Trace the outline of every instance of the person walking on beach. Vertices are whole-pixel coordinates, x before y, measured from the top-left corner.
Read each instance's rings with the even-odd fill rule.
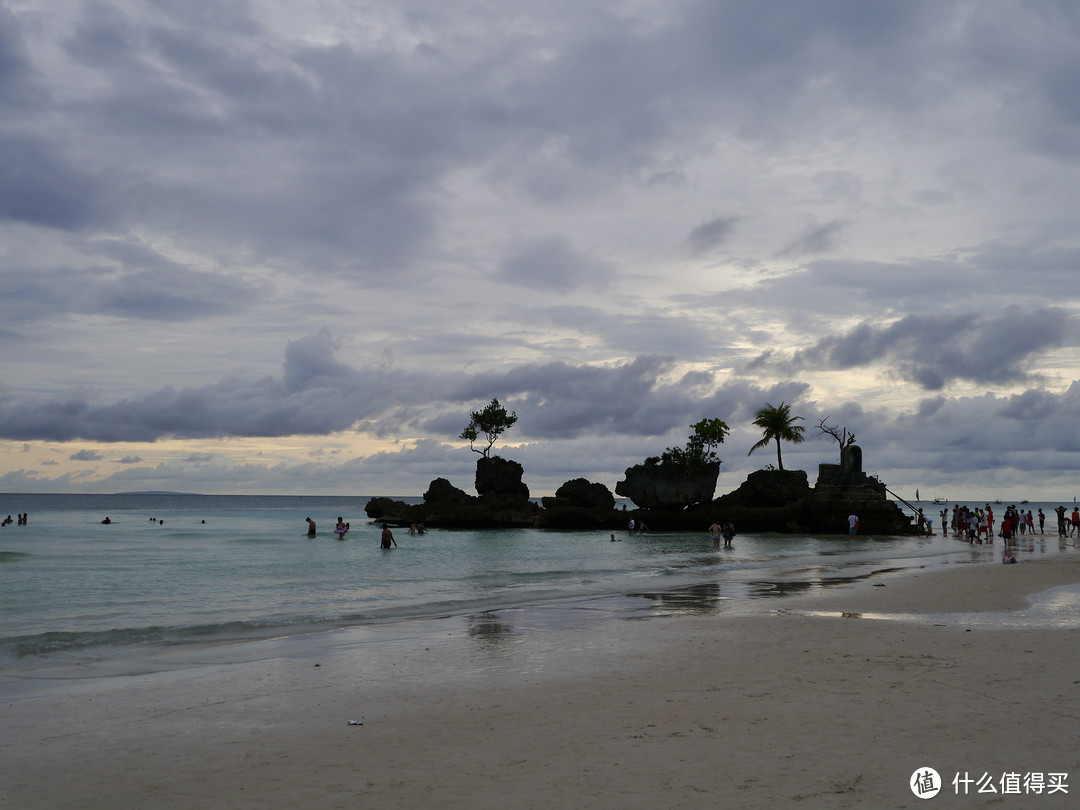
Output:
[[[308,538],[312,538],[316,536],[316,524],[310,517],[306,517],[306,521],[308,525],[307,534]]]
[[[395,541],[391,531],[385,522],[382,527],[380,546],[382,549],[390,549],[392,543],[394,547],[398,547]]]
[[[855,535],[858,533],[859,525],[859,518],[854,513],[848,516],[849,530],[849,535]]]

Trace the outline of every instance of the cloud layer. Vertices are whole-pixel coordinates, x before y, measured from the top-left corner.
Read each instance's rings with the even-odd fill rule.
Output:
[[[781,397],[809,420],[832,413],[856,429],[876,470],[890,482],[994,490],[1015,483],[1065,494],[1076,469],[1067,434],[1080,377],[1075,211],[1078,192],[1080,17],[1069,2],[1003,5],[961,2],[757,3],[747,0],[513,3],[358,2],[138,3],[122,0],[44,6],[0,0],[0,344],[0,437],[11,449],[0,471],[8,489],[196,489],[207,491],[421,490],[440,468],[469,471],[471,456],[455,439],[471,409],[495,396],[519,410],[511,448],[546,490],[585,472],[612,485],[625,466],[683,439],[690,422],[715,415],[734,426],[724,472],[736,476],[764,461],[744,458],[754,409]],[[790,452],[810,470],[832,451],[813,441]]]

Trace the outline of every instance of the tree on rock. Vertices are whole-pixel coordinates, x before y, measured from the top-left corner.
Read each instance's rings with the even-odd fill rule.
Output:
[[[791,416],[791,405],[781,402],[779,406],[774,406],[767,404],[756,412],[753,424],[763,430],[763,438],[749,449],[748,455],[752,454],[754,450],[767,446],[772,440],[776,442],[778,462],[778,468],[782,473],[783,469],[780,441],[788,441],[792,443],[800,443],[804,441],[804,427],[793,423],[802,420],[802,416]]]
[[[458,437],[469,441],[471,450],[485,458],[489,457],[491,449],[494,444],[502,434],[516,423],[518,417],[515,412],[508,412],[499,402],[497,398],[493,398],[490,403],[481,410],[472,412],[470,422]],[[482,449],[477,449],[474,444],[482,433],[487,440],[487,446]]]
[[[660,459],[662,464],[681,469],[688,475],[698,474],[712,464],[721,462],[714,448],[723,443],[729,431],[729,427],[723,420],[715,419],[704,419],[690,426],[693,432],[688,438],[685,448],[672,447],[665,450]]]
[[[846,427],[837,425],[828,425],[827,420],[829,416],[820,419],[816,429],[819,436],[828,436],[839,443],[841,467],[843,466],[848,453],[856,441],[856,437],[854,433],[849,431]]]
[[[647,458],[644,463],[625,469],[625,480],[617,482],[616,493],[631,500],[638,506],[644,508],[682,508],[712,500],[721,462],[715,451],[716,447],[724,441],[728,432],[728,425],[719,419],[705,419],[691,426],[693,432],[684,447],[669,447],[658,457]]]

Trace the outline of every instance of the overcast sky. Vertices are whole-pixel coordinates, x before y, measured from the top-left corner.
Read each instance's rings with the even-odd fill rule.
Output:
[[[776,459],[750,422],[759,406],[789,402],[808,430],[805,444],[784,446],[785,466],[810,472],[839,453],[813,429],[823,417],[856,433],[867,470],[905,497],[1070,499],[1080,492],[1080,5],[1073,2],[611,0],[251,0],[0,0],[0,492],[158,490],[236,493],[420,495],[437,476],[471,492],[476,455],[458,437],[471,412],[495,397],[520,417],[495,450],[522,463],[534,496],[579,476],[614,487],[625,468],[686,440],[691,422],[716,417],[731,425],[717,494]]]

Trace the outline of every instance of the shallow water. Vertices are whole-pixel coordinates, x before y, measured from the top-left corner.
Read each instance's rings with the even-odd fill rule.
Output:
[[[30,512],[29,525],[0,528],[0,667],[23,667],[62,661],[101,660],[135,645],[172,645],[282,635],[424,617],[470,616],[471,633],[497,635],[511,614],[520,622],[582,622],[605,617],[731,611],[754,600],[777,599],[897,568],[994,559],[995,547],[971,546],[951,538],[812,536],[761,534],[737,535],[733,549],[716,551],[706,533],[658,532],[633,536],[603,531],[495,530],[431,530],[419,537],[395,529],[399,549],[379,549],[379,530],[362,512],[368,498],[126,495],[122,496],[0,495],[0,513]],[[1073,547],[1053,535],[1021,538],[1020,556],[1054,554]],[[353,525],[345,541],[337,541],[331,531],[338,514]],[[320,526],[317,539],[305,537],[308,515]]]

